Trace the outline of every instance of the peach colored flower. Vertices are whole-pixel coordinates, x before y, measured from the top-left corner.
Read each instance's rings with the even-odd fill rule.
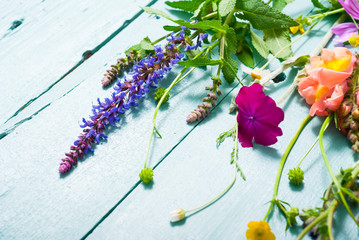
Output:
[[[310,111],[310,115],[326,116],[329,114],[327,110],[336,111],[339,107],[340,103],[343,101],[344,95],[348,89],[347,80],[353,70],[355,61],[358,59],[346,48],[342,47],[338,47],[333,50],[322,49],[321,56],[315,56],[310,59],[310,65],[306,67],[307,76],[300,80],[298,84],[298,89],[301,96],[303,96],[308,104],[312,105]]]

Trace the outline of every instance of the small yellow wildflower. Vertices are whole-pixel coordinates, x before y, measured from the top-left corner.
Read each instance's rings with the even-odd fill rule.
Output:
[[[300,25],[292,27],[289,28],[292,33],[292,34],[296,34],[298,31],[299,29],[300,34],[303,34],[305,31],[302,24],[298,24]]]
[[[247,240],[275,240],[276,238],[274,234],[271,231],[270,227],[268,223],[264,221],[252,221],[248,223],[248,225],[249,229],[246,232],[246,234]]]
[[[352,46],[356,48],[357,46],[358,48],[359,42],[359,36],[355,36],[354,32],[353,34],[349,40],[348,41]]]

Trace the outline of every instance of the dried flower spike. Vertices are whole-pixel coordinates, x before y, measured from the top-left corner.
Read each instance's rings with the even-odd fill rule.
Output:
[[[134,64],[138,62],[141,58],[138,54],[136,50],[132,50],[127,53],[125,58],[119,58],[116,65],[111,65],[111,67],[104,76],[101,82],[103,86],[104,87],[108,86],[120,76],[122,75],[124,70],[128,71],[132,68]]]

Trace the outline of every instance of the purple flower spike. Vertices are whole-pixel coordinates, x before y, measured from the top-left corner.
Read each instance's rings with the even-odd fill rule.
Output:
[[[358,35],[358,30],[355,25],[354,23],[343,23],[336,26],[331,29],[334,34],[338,36],[338,38],[334,38],[333,41],[340,43],[343,43],[349,40],[351,36],[356,35],[354,36]]]
[[[242,147],[253,147],[253,137],[255,142],[262,145],[267,146],[271,145],[277,142],[277,136],[282,136],[282,131],[278,126],[284,119],[284,113],[282,109],[276,106],[275,100],[264,94],[262,86],[257,83],[255,83],[249,87],[242,87],[239,92],[235,100],[235,101],[239,108],[237,117],[238,127],[238,134],[239,142],[241,142]]]
[[[358,0],[345,0],[347,1],[342,0],[338,0],[338,1],[343,7],[347,13],[351,15],[354,19],[359,20],[359,4]]]
[[[172,66],[178,62],[184,55],[180,52],[179,48],[187,44],[182,30],[177,36],[172,34],[164,50],[159,46],[155,46],[155,54],[138,60],[137,64],[133,66],[133,71],[129,73],[122,84],[119,79],[113,88],[114,90],[110,98],[105,98],[104,102],[98,99],[96,105],[93,105],[92,114],[89,120],[82,119],[83,124],[79,125],[83,128],[83,131],[71,147],[71,151],[65,154],[66,156],[59,165],[59,173],[63,174],[71,170],[72,167],[77,164],[78,159],[80,159],[90,151],[93,152],[92,145],[107,137],[103,132],[108,125],[113,125],[121,119],[119,116],[131,107],[137,106],[140,98],[144,97],[146,92],[151,88],[156,88],[156,86],[166,73],[171,70]]]

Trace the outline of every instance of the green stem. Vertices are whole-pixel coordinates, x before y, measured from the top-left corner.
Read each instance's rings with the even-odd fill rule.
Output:
[[[259,69],[259,72],[263,71],[271,62],[275,59],[285,50],[290,47],[295,43],[301,39],[303,37],[309,33],[321,20],[321,18],[318,22],[317,20],[314,24],[312,24],[310,28],[300,36],[293,41],[289,44],[285,46],[281,49],[268,61]]]
[[[336,205],[330,205],[329,209],[328,210],[327,222],[328,228],[328,235],[330,240],[334,240],[332,229],[333,221],[333,216],[335,211],[338,204],[334,204]]]
[[[301,240],[311,229],[321,221],[327,217],[329,212],[329,209],[328,209],[319,216],[304,229],[297,238],[297,240]],[[336,201],[335,199],[334,201]]]
[[[359,28],[355,20],[352,15],[349,14],[349,15],[356,27],[359,32]]]
[[[150,134],[150,136],[147,148],[144,166],[146,169],[148,160],[150,149],[152,142],[154,130],[155,131],[157,132],[156,125],[156,119],[158,111],[164,100],[167,95],[172,88],[190,74],[195,68],[190,69],[181,79],[181,77],[188,68],[189,67],[184,67],[182,70],[173,81],[169,87],[168,87],[158,103],[155,110],[152,122],[152,126]],[[217,41],[206,49],[204,49],[196,55],[193,59],[195,59],[202,55],[204,53],[206,54],[203,56],[207,56],[209,52],[210,51],[216,46],[220,43]]]
[[[217,12],[213,12],[209,14],[203,17],[202,16],[202,20],[210,19],[211,18],[217,16]]]
[[[237,168],[238,164],[237,159],[234,160],[233,164],[234,168],[233,166],[234,173],[232,181],[230,183],[225,189],[212,199],[204,204],[200,206],[189,210],[185,210],[186,213],[189,212],[197,211],[201,209],[205,208],[216,201],[220,198],[232,187],[236,180],[237,174]],[[235,131],[236,135],[235,140],[235,159],[238,151],[238,122],[236,122],[235,127],[236,130]],[[237,114],[238,116],[238,111]]]
[[[298,129],[296,133],[291,140],[282,157],[280,162],[275,181],[274,189],[273,193],[273,197],[268,210],[264,218],[264,222],[273,208],[273,204],[274,205],[277,198],[278,191],[280,180],[283,170],[286,160],[289,154],[298,138],[303,129],[306,125],[312,118],[309,114],[303,121]]]
[[[234,172],[234,175],[232,180],[228,186],[225,189],[212,199],[206,203],[198,207],[192,209],[186,210],[185,209],[186,214],[188,212],[192,212],[197,211],[201,209],[205,208],[213,203],[223,196],[233,185],[235,183],[237,174],[237,169],[235,163],[233,168]]]
[[[313,143],[309,149],[305,154],[300,161],[297,166],[298,169],[303,161],[311,151],[318,141],[319,139],[319,137],[317,137],[315,141]]]
[[[350,215],[357,225],[359,228],[359,224],[356,220],[355,217],[351,211],[350,208],[347,203],[341,190],[341,186],[333,172],[331,168],[327,157],[324,149],[323,142],[323,138],[324,132],[327,127],[330,123],[333,117],[333,114],[330,114],[326,119],[323,124],[320,130],[319,137],[319,143],[322,156],[328,171],[336,187],[337,187],[340,198],[344,206]]]
[[[345,10],[344,8],[339,8],[341,9],[338,9],[324,13],[313,15],[307,18],[309,18],[313,20],[311,21],[315,21],[320,18],[323,18],[330,15],[336,14],[342,12],[346,11]]]

